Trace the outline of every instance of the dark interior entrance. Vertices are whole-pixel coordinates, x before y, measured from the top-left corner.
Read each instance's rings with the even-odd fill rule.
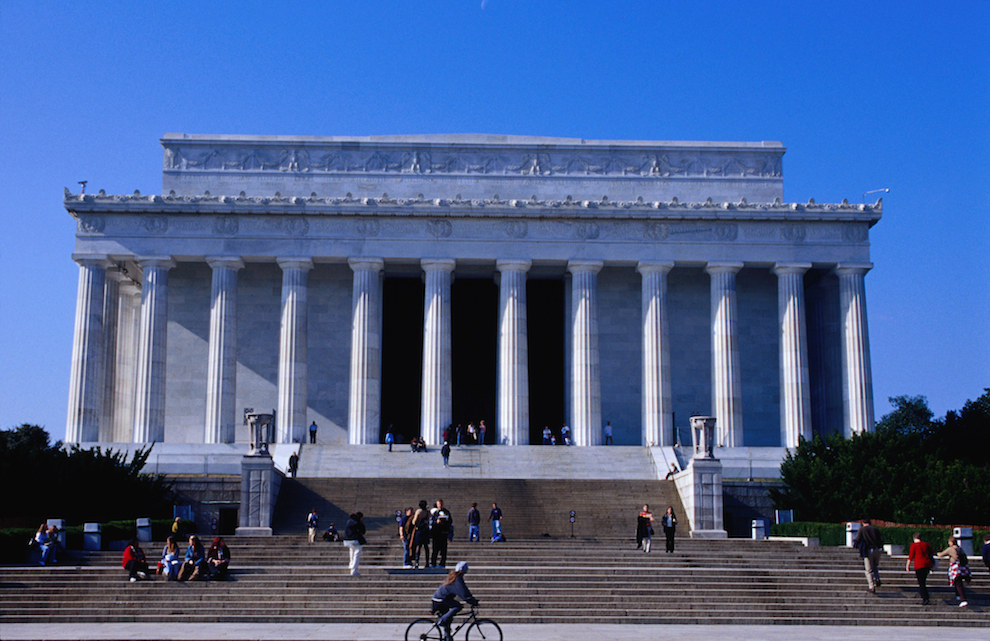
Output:
[[[496,373],[498,317],[498,287],[493,278],[469,278],[457,277],[452,285],[452,419],[455,426],[460,423],[466,428],[472,421],[476,426],[480,420],[485,420],[487,428],[486,443],[491,444],[500,442],[495,432],[496,416]]]
[[[527,283],[527,307],[529,406],[530,413],[529,438],[531,444],[541,444],[543,427],[549,425],[555,432],[563,424],[565,412],[564,401],[564,280],[544,280],[530,279]]]
[[[423,313],[425,286],[420,277],[385,277],[383,287],[382,360],[382,396],[380,442],[384,442],[384,435],[389,425],[394,426],[396,438],[399,442],[408,443],[411,437],[419,434],[421,413],[422,347],[424,322]]]

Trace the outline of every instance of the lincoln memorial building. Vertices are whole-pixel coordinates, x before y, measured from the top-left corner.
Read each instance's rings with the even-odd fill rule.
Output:
[[[390,424],[404,442],[416,434],[436,445],[447,425],[487,422],[486,443],[512,446],[541,443],[543,429],[570,425],[576,446],[600,445],[608,421],[617,445],[690,445],[690,416],[716,417],[716,447],[795,447],[801,437],[838,431],[849,435],[873,429],[874,413],[864,280],[871,267],[869,230],[881,217],[881,205],[784,201],[782,143],[611,141],[491,135],[292,137],[165,134],[161,194],[65,193],[64,205],[77,224],[74,258],[79,274],[66,441],[92,443],[248,443],[245,409],[275,414],[274,442],[303,442],[313,421],[323,444],[380,444]]]

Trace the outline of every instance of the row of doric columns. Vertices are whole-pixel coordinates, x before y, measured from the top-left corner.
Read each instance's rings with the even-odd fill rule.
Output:
[[[103,440],[164,441],[167,278],[174,261],[169,257],[138,257],[143,274],[141,286],[125,280],[105,257],[78,257],[80,267],[66,437],[70,443]],[[381,405],[382,291],[383,258],[357,257],[347,261],[353,272],[350,383],[348,417],[349,443],[378,443]],[[601,443],[601,395],[597,283],[603,261],[573,260],[566,266],[571,277],[568,344],[570,417],[575,445],[595,445]],[[503,259],[496,262],[499,282],[497,429],[502,444],[528,444],[528,347],[526,325],[526,278],[530,260]],[[238,257],[209,257],[212,274],[204,443],[222,443],[234,440],[237,354],[237,273],[245,265]],[[642,279],[642,424],[644,444],[673,445],[667,278],[674,262],[650,261],[636,265]],[[778,279],[781,443],[791,448],[811,434],[809,374],[803,277],[810,263],[778,263],[772,268]],[[279,258],[282,280],[277,402],[278,442],[302,441],[307,424],[307,281],[311,258]],[[455,259],[422,259],[425,280],[421,433],[428,442],[438,443],[452,416],[451,285]],[[709,263],[711,303],[712,414],[718,418],[717,446],[743,446],[742,401],[737,325],[736,276],[743,264]],[[843,398],[846,435],[871,430],[874,418],[863,278],[871,265],[839,265]]]

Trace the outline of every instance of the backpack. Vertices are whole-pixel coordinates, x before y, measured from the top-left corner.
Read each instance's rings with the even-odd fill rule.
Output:
[[[968,567],[968,557],[962,547],[958,547],[958,562],[959,566],[964,566]]]

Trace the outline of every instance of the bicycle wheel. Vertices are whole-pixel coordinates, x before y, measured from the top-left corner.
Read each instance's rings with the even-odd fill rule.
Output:
[[[468,629],[466,633],[466,641],[502,641],[503,638],[501,630],[497,623],[490,619],[477,619]]]
[[[439,628],[434,626],[434,619],[422,618],[413,621],[407,628],[405,634],[405,641],[443,641],[443,636]]]

